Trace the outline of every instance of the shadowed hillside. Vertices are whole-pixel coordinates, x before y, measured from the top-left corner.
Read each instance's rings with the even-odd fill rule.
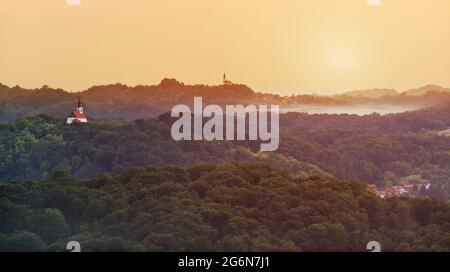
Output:
[[[81,96],[89,118],[100,119],[133,120],[144,118],[155,117],[172,109],[174,105],[181,104],[192,105],[194,96],[202,96],[204,104],[274,104],[289,107],[297,105],[345,105],[349,106],[356,105],[400,105],[418,108],[436,105],[445,101],[450,101],[450,93],[438,89],[434,92],[425,92],[420,95],[408,95],[404,92],[400,95],[377,90],[359,92],[346,95],[327,96],[305,95],[282,96],[274,94],[266,94],[255,92],[247,86],[238,84],[210,86],[206,85],[186,85],[174,79],[163,79],[158,85],[148,86],[141,85],[132,87],[118,83],[113,85],[95,86],[79,93],[69,93],[59,89],[53,89],[47,86],[37,89],[29,90],[18,87],[10,88],[4,85],[0,85],[0,120],[10,120],[33,115],[44,114],[65,117],[72,111]]]

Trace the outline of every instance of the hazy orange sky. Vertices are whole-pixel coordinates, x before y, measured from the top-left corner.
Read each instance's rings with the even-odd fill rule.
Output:
[[[45,84],[73,91],[79,91],[93,85],[121,82],[129,85],[156,84],[164,77],[173,77],[188,84],[195,83],[219,84],[224,71],[234,82],[245,83],[256,90],[288,94],[314,91],[321,94],[328,94],[339,91],[383,87],[403,90],[431,83],[450,87],[450,0],[382,0],[381,5],[371,6],[364,0],[81,0],[81,6],[69,6],[65,0],[0,0],[0,83],[35,88]]]

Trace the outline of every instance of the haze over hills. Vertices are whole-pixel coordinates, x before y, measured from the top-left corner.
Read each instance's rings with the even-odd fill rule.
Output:
[[[268,94],[257,92],[244,84],[204,85],[187,85],[174,79],[165,78],[157,85],[146,86],[142,85],[132,87],[120,83],[108,85],[94,86],[84,91],[77,93],[71,93],[61,89],[56,89],[46,86],[36,89],[25,89],[18,86],[10,87],[0,84],[0,120],[11,120],[32,115],[43,114],[65,117],[73,108],[78,99],[81,98],[89,116],[96,119],[112,119],[133,120],[141,118],[154,117],[171,110],[174,105],[181,104],[192,105],[194,96],[201,96],[204,103],[221,105],[230,104],[277,104],[291,111],[308,112],[308,108],[297,107],[303,105],[327,106],[327,110],[323,111],[319,109],[318,113],[334,113],[333,107],[368,107],[376,105],[373,112],[377,112],[376,107],[382,106],[388,108],[383,110],[389,113],[389,107],[401,106],[402,108],[393,112],[412,110],[432,106],[450,100],[450,94],[449,89],[437,86],[431,85],[400,93],[391,89],[377,89],[348,92],[343,95],[328,96],[304,95],[281,96],[276,94]],[[344,108],[343,112],[353,112]],[[368,113],[372,113],[372,108],[369,108]]]
[[[396,96],[401,94],[397,91],[393,89],[370,89],[368,90],[357,90],[344,93],[343,95],[354,97],[358,97],[375,98],[379,98],[385,96]]]
[[[450,93],[450,88],[445,88],[437,85],[429,84],[416,89],[412,89],[401,92],[394,89],[377,89],[357,90],[348,92],[341,94],[344,95],[354,97],[378,98],[385,96],[395,96],[399,95],[416,96],[420,96],[425,95],[429,93],[434,92]]]

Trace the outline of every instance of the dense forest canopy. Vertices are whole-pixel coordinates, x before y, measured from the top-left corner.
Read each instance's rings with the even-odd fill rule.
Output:
[[[384,251],[450,251],[450,205],[430,198],[393,198],[383,201],[359,182],[343,181],[327,178],[295,178],[285,171],[259,164],[222,164],[218,165],[197,165],[186,168],[173,167],[129,169],[117,177],[105,174],[85,179],[75,179],[62,172],[55,173],[52,177],[40,182],[17,181],[0,183],[0,251],[64,251],[67,241],[75,240],[81,243],[83,251],[364,251],[368,241],[380,241]]]
[[[163,115],[156,119],[141,119],[133,122],[119,121],[94,121],[86,125],[65,125],[63,119],[44,115],[0,123],[0,180],[9,180],[18,178],[36,180],[49,178],[55,171],[64,170],[77,177],[85,177],[105,172],[118,174],[130,167],[173,165],[189,165],[200,162],[221,163],[229,161],[242,161],[266,163],[289,171],[294,175],[304,178],[314,176],[334,177],[361,181],[382,186],[399,184],[411,181],[432,183],[432,195],[442,199],[450,199],[450,137],[442,136],[437,132],[450,127],[450,107],[443,107],[386,116],[372,115],[365,116],[347,115],[312,115],[293,113],[282,115],[280,120],[281,136],[279,151],[264,153],[258,152],[259,143],[248,141],[218,141],[214,142],[198,141],[172,141],[170,134],[170,125],[172,120]]]
[[[132,122],[106,121],[95,121],[88,124],[81,124],[65,125],[64,119],[41,115],[36,117],[25,118],[14,122],[0,123],[0,176],[0,180],[15,179],[19,178],[37,180],[47,178],[57,171],[64,170],[77,177],[86,177],[103,172],[114,173],[120,173],[130,167],[144,166],[181,165],[188,165],[200,162],[218,162],[235,161],[262,162],[288,169],[294,174],[302,176],[331,176],[313,165],[301,162],[290,157],[274,153],[253,153],[246,143],[230,142],[183,141],[177,142],[171,139],[169,124],[156,119],[139,120]]]

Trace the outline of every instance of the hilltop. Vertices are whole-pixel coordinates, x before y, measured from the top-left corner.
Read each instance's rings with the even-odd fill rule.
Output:
[[[76,93],[71,93],[61,89],[55,89],[45,86],[38,89],[24,89],[18,86],[11,88],[0,84],[0,120],[11,120],[22,117],[39,114],[46,114],[63,117],[71,111],[79,97],[82,97],[89,116],[98,119],[117,119],[134,120],[139,118],[156,116],[170,110],[176,104],[191,104],[193,96],[202,96],[204,101],[218,104],[235,103],[251,103],[258,95],[247,86],[238,84],[214,86],[200,85],[186,85],[174,79],[164,79],[157,85],[148,86],[140,85],[132,87],[120,83],[108,85],[94,86],[84,91]]]
[[[450,88],[446,88],[436,85],[428,85],[415,89],[413,89],[403,92],[407,95],[414,96],[418,96],[425,95],[432,92],[439,92],[450,93]]]

